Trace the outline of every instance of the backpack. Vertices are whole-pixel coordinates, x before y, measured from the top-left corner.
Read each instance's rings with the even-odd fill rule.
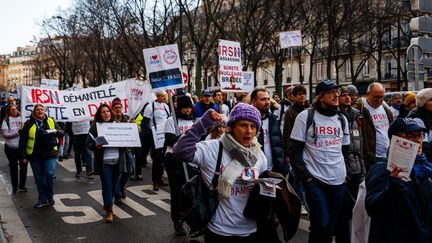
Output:
[[[312,138],[315,138],[316,136],[314,117],[315,112],[315,108],[313,107],[312,107],[308,109],[308,113],[306,125],[306,129],[305,133],[307,138],[307,133],[310,126],[313,125],[313,133]],[[345,120],[342,113],[339,111],[337,113],[339,121],[340,120],[342,128],[342,132],[344,132],[346,127]]]

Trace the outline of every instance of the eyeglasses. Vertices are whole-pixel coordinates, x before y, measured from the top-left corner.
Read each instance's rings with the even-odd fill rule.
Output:
[[[384,98],[384,96],[373,96],[373,99],[376,100],[383,100]]]

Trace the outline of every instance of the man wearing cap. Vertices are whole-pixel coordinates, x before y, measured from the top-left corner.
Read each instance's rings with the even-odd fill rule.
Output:
[[[389,145],[389,140],[387,134],[388,129],[390,124],[393,120],[393,115],[387,106],[383,104],[385,90],[381,83],[374,82],[370,84],[367,89],[366,97],[357,100],[353,107],[359,110],[363,117],[362,121],[363,149],[363,156],[367,172],[370,166],[378,162],[387,162],[387,152]]]
[[[368,242],[372,243],[391,242],[408,242],[424,243],[431,242],[432,236],[432,193],[432,164],[428,162],[422,150],[422,146],[423,140],[422,133],[427,130],[425,125],[421,119],[417,118],[399,118],[394,121],[388,130],[389,140],[393,136],[397,136],[403,138],[420,145],[413,167],[408,178],[401,176],[402,168],[394,167],[390,172],[387,168],[387,163],[378,163],[372,166],[366,178],[366,187],[367,191],[365,203],[365,207],[371,219],[370,232]]]
[[[357,100],[359,96],[359,94],[358,90],[355,85],[349,84],[351,85],[347,85],[346,87],[350,93],[351,99],[351,104],[354,104]]]
[[[166,185],[162,179],[164,165],[163,144],[161,145],[154,140],[163,141],[165,136],[159,137],[162,130],[162,135],[164,135],[163,133],[166,121],[171,115],[169,108],[165,101],[166,99],[164,91],[158,91],[154,94],[156,95],[156,100],[151,103],[145,108],[144,113],[144,117],[143,122],[145,130],[145,133],[149,139],[153,142],[151,150],[152,164],[152,172],[153,190],[158,191],[161,186]],[[156,138],[155,140],[155,136],[159,136]]]
[[[215,213],[208,224],[204,239],[206,243],[235,242],[258,242],[256,233],[257,229],[257,222],[244,216],[243,212],[255,180],[267,169],[267,160],[256,137],[261,125],[261,116],[259,111],[253,106],[239,102],[232,110],[229,116],[227,124],[230,130],[218,140],[214,139],[199,142],[199,139],[214,122],[221,122],[224,117],[213,110],[207,111],[202,117],[196,121],[192,127],[183,134],[173,148],[173,154],[180,160],[193,163],[199,166],[206,185],[210,185],[216,170],[217,159],[220,146],[223,146],[221,165],[217,188],[219,203]]]
[[[212,102],[211,103],[211,99],[212,93],[211,92],[207,90],[203,90],[201,94],[200,101],[194,105],[193,112],[195,118],[200,118],[207,110],[212,109],[216,111],[218,110],[218,109],[217,105]]]
[[[364,162],[362,156],[362,139],[360,127],[361,115],[357,109],[351,107],[351,95],[348,89],[344,86],[340,87],[339,108],[343,115],[347,118],[350,137],[350,143],[349,148],[344,157],[347,175],[346,178],[346,185],[347,193],[345,193],[344,203],[342,205],[335,229],[336,239],[337,242],[349,242],[350,236],[349,223],[352,217],[352,212],[359,189],[360,183],[364,180],[366,173]]]
[[[282,138],[282,134],[280,130],[279,124],[275,115],[270,112],[270,99],[268,91],[263,87],[256,87],[251,94],[251,104],[260,111],[261,117],[261,129],[258,136],[258,141],[262,147],[261,148],[266,156],[267,160],[268,170],[271,170],[280,173],[285,176],[288,172],[288,166],[284,160],[284,154]]]
[[[326,80],[318,83],[316,87],[316,98],[313,108],[303,111],[296,117],[290,138],[292,143],[290,150],[292,157],[291,163],[297,178],[303,182],[306,198],[310,211],[310,225],[309,242],[332,242],[331,238],[337,217],[344,198],[345,188],[344,182],[346,177],[346,171],[343,152],[347,150],[350,140],[347,120],[342,114],[338,113],[339,101],[339,93],[338,86],[330,80]]]
[[[424,135],[423,148],[423,152],[427,155],[428,161],[432,161],[432,88],[426,88],[417,93],[416,98],[416,103],[417,107],[410,112],[409,117],[416,117],[422,119],[425,124],[428,131]]]

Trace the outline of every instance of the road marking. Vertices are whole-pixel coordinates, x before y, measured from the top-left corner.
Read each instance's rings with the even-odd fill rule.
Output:
[[[84,216],[63,216],[62,219],[65,223],[72,224],[77,224],[90,223],[99,221],[103,219],[92,207],[86,206],[66,206],[62,201],[62,199],[80,199],[79,195],[71,193],[66,194],[58,194],[54,195],[54,200],[55,198],[56,204],[52,207],[58,212],[78,212],[84,214]]]
[[[168,212],[170,212],[170,204],[167,203],[161,200],[170,200],[170,194],[165,191],[161,190],[160,190],[155,194],[150,195],[150,194],[145,193],[144,191],[149,191],[153,192],[152,189],[152,185],[144,185],[140,186],[136,186],[128,187],[127,190],[139,197],[145,199]]]
[[[132,216],[117,206],[115,205],[113,205],[113,213],[120,219],[132,218]],[[86,192],[100,204],[103,206],[102,190],[95,190],[93,191]]]
[[[136,202],[129,198],[126,198],[122,200],[122,202],[133,209],[139,213],[144,216],[147,216],[156,215],[155,213],[148,209]]]

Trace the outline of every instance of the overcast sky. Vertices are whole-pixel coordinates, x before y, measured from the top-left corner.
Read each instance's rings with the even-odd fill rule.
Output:
[[[19,46],[23,46],[31,44],[29,40],[33,40],[33,36],[40,37],[40,24],[42,20],[51,16],[56,15],[59,9],[63,10],[71,6],[73,0],[0,0],[0,54],[10,54]]]

